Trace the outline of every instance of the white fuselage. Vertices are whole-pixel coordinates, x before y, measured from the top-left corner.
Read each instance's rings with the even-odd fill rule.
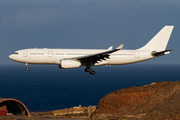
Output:
[[[10,55],[9,58],[13,60],[18,62],[25,63],[26,65],[26,70],[29,70],[28,65],[29,64],[54,64],[59,65],[59,68],[69,69],[70,68],[77,68],[82,66],[86,66],[85,71],[85,72],[89,72],[92,76],[96,73],[91,68],[91,66],[110,65],[118,65],[129,64],[138,62],[150,59],[164,55],[169,54],[171,50],[166,50],[166,47],[168,42],[174,26],[164,26],[147,44],[140,48],[135,50],[122,50],[123,46],[123,44],[112,50],[112,46],[107,49],[46,49],[48,48],[39,49],[33,48],[35,49],[25,49],[17,51]]]
[[[63,59],[79,57],[102,52],[107,51],[106,49],[48,49],[44,48],[42,49],[38,49],[34,48],[36,49],[25,49],[17,51],[13,54],[10,55],[9,58],[15,61],[23,63],[36,64],[53,64],[60,65],[61,63],[60,61]],[[128,64],[142,61],[154,58],[151,54],[152,51],[148,50],[147,51],[143,50],[119,50],[121,51],[117,51],[111,54],[110,53],[109,59],[107,59],[98,63],[94,64],[94,66],[103,65],[117,65]],[[82,64],[81,66],[86,66]]]

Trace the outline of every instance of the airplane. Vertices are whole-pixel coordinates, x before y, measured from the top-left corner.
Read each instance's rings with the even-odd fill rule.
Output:
[[[164,26],[147,44],[140,48],[135,50],[126,50],[121,48],[123,48],[123,44],[116,48],[114,50],[112,46],[111,46],[107,49],[54,49],[42,48],[24,49],[16,51],[8,57],[11,59],[17,62],[25,63],[27,72],[29,69],[28,64],[48,64],[59,65],[59,68],[66,69],[74,68],[78,68],[82,66],[86,66],[85,71],[85,72],[89,72],[91,75],[95,75],[95,71],[91,69],[91,66],[113,65],[121,65],[139,62],[147,60],[158,57],[163,55],[170,54],[170,50],[166,50],[166,47],[174,27],[175,26]]]

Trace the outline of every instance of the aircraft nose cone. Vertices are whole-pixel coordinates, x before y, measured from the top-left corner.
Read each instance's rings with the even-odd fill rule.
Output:
[[[12,54],[8,56],[10,57],[8,58],[13,59],[13,55]]]

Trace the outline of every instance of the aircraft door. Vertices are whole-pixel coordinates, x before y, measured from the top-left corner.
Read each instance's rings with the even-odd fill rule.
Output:
[[[137,50],[135,53],[135,58],[139,58],[139,52]]]
[[[23,54],[24,57],[27,57],[28,55],[28,51],[24,51]]]
[[[52,51],[48,51],[48,57],[52,57]]]

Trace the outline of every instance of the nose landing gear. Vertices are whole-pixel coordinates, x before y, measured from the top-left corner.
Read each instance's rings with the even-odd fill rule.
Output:
[[[96,74],[95,73],[95,71],[91,70],[91,68],[90,67],[86,67],[85,70],[85,72],[88,72],[92,75]]]
[[[28,63],[24,64],[26,65],[26,70],[28,71],[29,70]]]

